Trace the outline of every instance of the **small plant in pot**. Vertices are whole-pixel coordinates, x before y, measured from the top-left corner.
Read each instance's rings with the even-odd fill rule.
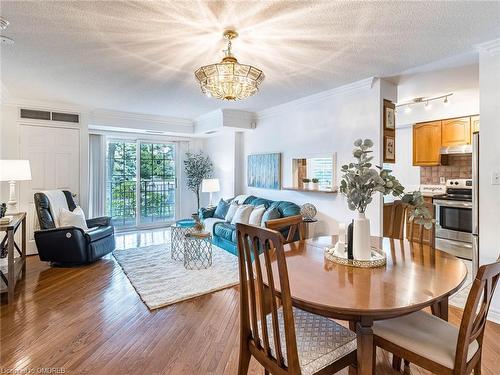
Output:
[[[310,189],[317,190],[319,189],[319,179],[317,178],[312,178],[310,186],[312,188]]]
[[[347,199],[347,203],[350,210],[358,212],[358,216],[354,221],[353,249],[354,259],[370,259],[371,255],[370,238],[370,222],[365,215],[365,211],[372,200],[373,195],[379,192],[384,195],[391,195],[400,199],[409,205],[410,215],[410,220],[427,228],[431,228],[434,222],[431,214],[427,208],[420,192],[404,193],[404,188],[390,170],[379,167],[374,168],[371,162],[373,158],[372,154],[373,141],[369,139],[363,140],[359,139],[354,142],[355,149],[353,150],[354,162],[342,166],[341,170],[343,174],[340,186],[340,191]]]
[[[307,190],[311,188],[310,187],[311,179],[307,178],[303,178],[302,181],[303,189]]]

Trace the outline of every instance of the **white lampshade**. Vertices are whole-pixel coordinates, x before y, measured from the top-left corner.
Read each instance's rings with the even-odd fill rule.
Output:
[[[215,178],[211,179],[203,179],[202,182],[202,192],[206,192],[210,193],[215,192],[219,192],[220,190],[220,188],[219,179]]]
[[[28,160],[0,160],[0,181],[20,181],[31,180],[31,174],[30,165]]]

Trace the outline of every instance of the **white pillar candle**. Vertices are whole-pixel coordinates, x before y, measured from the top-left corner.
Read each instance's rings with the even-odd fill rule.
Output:
[[[339,223],[339,230],[338,241],[342,243],[345,243],[346,227],[345,223]]]

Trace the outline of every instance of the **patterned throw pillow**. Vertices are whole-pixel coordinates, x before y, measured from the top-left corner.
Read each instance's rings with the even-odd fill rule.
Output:
[[[229,208],[230,206],[230,202],[225,200],[221,198],[216,208],[213,216],[214,218],[225,219],[226,216]]]
[[[261,225],[263,215],[267,208],[263,205],[259,205],[254,208],[250,215],[249,222],[249,224],[259,226]]]
[[[265,227],[265,224],[267,221],[277,219],[281,217],[279,210],[276,208],[269,208],[269,209],[265,211],[262,218],[261,225],[263,227]]]
[[[251,214],[254,209],[254,205],[242,205],[240,206],[239,206],[231,222],[234,225],[238,223],[247,224],[249,223],[249,219]]]

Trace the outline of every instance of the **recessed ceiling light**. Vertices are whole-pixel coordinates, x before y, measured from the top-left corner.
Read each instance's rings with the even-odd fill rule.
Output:
[[[9,21],[8,21],[4,18],[0,16],[0,30],[5,30],[8,26],[10,24]]]
[[[10,45],[14,44],[14,40],[12,38],[2,35],[0,35],[0,44],[3,44]],[[2,31],[6,29],[9,25],[10,24],[9,21],[4,18],[0,16],[0,30]]]
[[[0,42],[1,44],[12,45],[15,43],[14,40],[8,37],[1,35],[0,36]]]

